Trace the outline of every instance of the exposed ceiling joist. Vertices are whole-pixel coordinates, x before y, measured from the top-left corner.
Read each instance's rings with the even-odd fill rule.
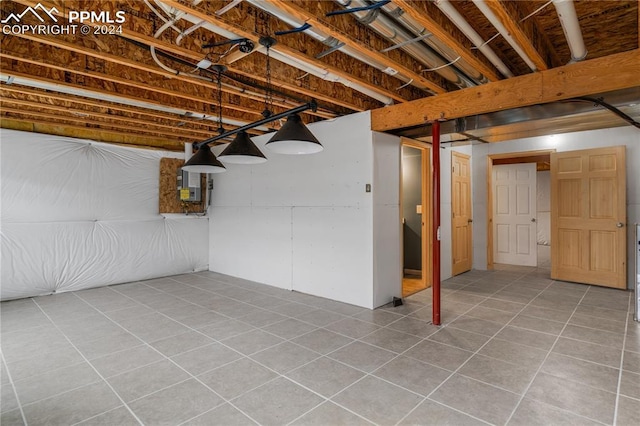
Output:
[[[35,111],[44,110],[49,111],[62,117],[66,117],[70,114],[80,117],[96,118],[109,121],[108,126],[112,123],[118,125],[120,129],[129,130],[133,128],[144,129],[150,133],[160,134],[166,136],[178,136],[190,139],[205,139],[211,136],[212,132],[208,132],[204,130],[192,129],[186,127],[170,126],[157,123],[152,124],[145,120],[89,110],[54,104],[48,104],[20,99],[5,97],[0,97],[0,102],[3,106],[3,112],[6,105],[18,106],[37,109]],[[26,109],[24,110],[34,112],[33,109]]]
[[[12,114],[31,116],[57,123],[67,122],[83,127],[111,131],[115,130],[123,132],[123,134],[131,133],[131,126],[120,122],[112,117],[107,121],[91,119],[85,116],[77,116],[61,115],[60,111],[48,112],[44,112],[47,110],[41,108],[36,111],[18,107],[18,108],[9,106],[10,102],[2,99],[0,104],[3,115]],[[187,134],[176,132],[167,132],[147,127],[141,135],[159,137],[169,139],[177,139],[183,141],[190,141],[195,140],[193,136]],[[135,128],[140,128],[136,125]]]
[[[166,127],[180,127],[185,126],[193,131],[197,131],[209,138],[218,125],[217,122],[207,121],[182,115],[172,114],[119,104],[114,103],[103,100],[94,100],[55,92],[32,89],[22,86],[10,85],[4,84],[0,86],[0,94],[8,98],[7,94],[24,97],[27,96],[31,98],[36,97],[41,104],[56,101],[66,104],[76,104],[81,105],[86,108],[97,108],[145,117],[149,117],[146,122],[155,124],[159,118],[164,123],[170,123]],[[247,133],[256,134],[264,133],[256,129],[250,129]]]
[[[413,81],[418,83],[437,94],[447,92],[444,88],[423,76],[417,72],[418,70],[409,69],[405,64],[397,62],[391,59],[386,55],[375,50],[364,44],[360,41],[326,23],[323,19],[289,1],[281,0],[273,0],[272,2],[280,8],[293,16],[318,28],[325,32],[340,42],[366,56],[370,57],[385,65],[389,68],[401,72]]]
[[[378,103],[376,102],[363,103],[361,98],[356,96],[349,96],[354,90],[343,86],[340,91],[348,96],[343,97],[339,96],[325,95],[327,92],[331,93],[332,82],[313,77],[313,85],[318,90],[308,89],[299,84],[293,84],[278,77],[284,74],[282,70],[288,66],[281,64],[272,64],[274,71],[272,82],[275,86],[319,101],[340,106],[353,111],[363,111]],[[159,50],[191,61],[195,64],[205,56],[205,52],[198,52],[139,32],[122,25],[122,32],[121,36],[129,40],[148,46],[152,46]],[[222,60],[228,68],[229,72],[260,81],[265,83],[263,66],[257,74],[254,70],[245,71],[241,68],[232,64],[242,58],[228,57],[229,61]],[[44,1],[24,0],[12,0],[15,2],[31,8],[40,3],[49,9],[55,7],[54,3]],[[57,12],[57,17],[64,17],[63,9]],[[128,16],[129,20],[137,22],[140,18]],[[86,22],[87,25],[99,26],[99,23]],[[258,57],[262,55],[252,55]]]
[[[142,62],[127,59],[127,55],[114,55],[109,53],[93,50],[76,43],[71,43],[61,40],[60,37],[50,38],[28,34],[20,34],[19,37],[29,40],[33,42],[59,48],[98,59],[110,62],[141,71],[145,73],[160,76],[169,79],[180,80],[190,85],[197,86],[211,90],[217,90],[216,83],[188,76],[188,73],[170,73],[160,68],[147,65]],[[260,102],[264,102],[264,97],[250,91],[237,88],[230,88],[226,85],[222,87],[222,91],[231,95],[235,95],[255,101]],[[272,104],[284,109],[288,109],[297,105],[293,102],[287,103],[280,101],[276,96]],[[315,112],[311,111],[306,112],[309,114],[324,118],[334,118],[336,115],[321,110]],[[234,109],[234,105],[222,104],[223,108],[229,108]]]
[[[426,5],[407,0],[392,0],[392,2],[402,9],[406,13],[422,25],[426,30],[430,32],[439,39],[471,65],[485,75],[489,81],[498,81],[500,78],[492,66],[487,64],[477,56],[473,54],[469,48],[457,37],[445,29],[435,16],[428,13],[423,9]]]
[[[134,138],[147,129],[162,140],[162,132],[198,139],[218,131],[218,90],[215,71],[208,63],[227,65],[222,81],[223,126],[236,127],[259,119],[266,108],[277,112],[316,99],[319,105],[318,112],[306,111],[307,122],[373,109],[374,127],[414,131],[433,119],[478,116],[484,111],[502,110],[582,95],[608,94],[622,86],[621,76],[629,71],[625,53],[640,47],[638,2],[631,0],[605,1],[573,0],[588,54],[586,63],[564,67],[571,54],[556,9],[543,0],[499,0],[449,1],[445,12],[434,1],[398,0],[383,4],[371,1],[251,0],[230,3],[225,0],[150,0],[146,2],[131,0],[0,0],[0,18],[30,25],[67,26],[69,10],[88,10],[105,17],[119,11],[126,16],[116,36],[92,31],[85,35],[67,33],[38,35],[32,31],[4,34],[0,42],[0,92],[5,107],[12,108],[13,125],[29,128],[15,111],[48,113],[60,118],[28,116],[39,123],[33,127],[59,134],[60,126],[44,126],[44,120],[65,124],[71,135],[88,135],[93,131],[106,135],[97,123],[86,127],[63,120],[69,117],[94,121],[129,127]],[[261,36],[275,36],[278,43],[271,48],[270,73],[273,102],[265,102],[267,75],[266,49],[257,42]],[[38,5],[57,14],[56,19],[24,12]],[[509,71],[503,81],[486,54]],[[617,104],[638,120],[633,101]],[[431,83],[447,91],[428,98]],[[374,110],[385,104],[409,101],[410,105]],[[497,27],[505,27],[511,38],[495,37]],[[123,136],[114,133],[102,140],[115,141]],[[491,43],[491,53],[479,47],[482,42]],[[79,24],[101,26],[101,19]],[[291,32],[307,21],[312,27]],[[521,126],[540,127],[540,123],[529,122]],[[476,84],[480,86],[460,90],[456,88]],[[167,31],[158,31],[169,20]],[[263,126],[251,132],[269,131]],[[251,47],[242,36],[256,44]],[[362,10],[368,5],[376,10]]]
[[[43,69],[42,76],[44,77],[47,73],[44,69],[56,70],[65,73],[73,74],[84,77],[93,79],[97,82],[117,84],[129,88],[131,94],[127,95],[130,99],[143,100],[149,99],[149,95],[158,95],[157,99],[164,98],[171,99],[171,103],[167,102],[167,106],[173,103],[177,108],[178,104],[176,101],[188,101],[200,104],[202,108],[215,107],[215,99],[210,94],[196,94],[187,93],[187,87],[184,91],[172,90],[149,84],[146,87],[143,91],[147,93],[140,93],[140,83],[123,78],[107,74],[94,71],[84,71],[66,66],[55,65],[44,61],[41,59],[31,60],[7,53],[0,52],[0,58],[5,59],[2,63],[2,68],[3,72],[14,75],[27,76],[27,74],[23,72],[15,65],[7,60],[13,60],[21,63],[30,65],[30,70],[36,71],[36,67]],[[241,119],[247,115],[252,119],[259,119],[260,115],[257,108],[253,109],[247,106],[237,105],[227,103],[223,103],[223,108],[227,109],[225,116]],[[232,112],[228,110],[237,111]]]
[[[532,42],[527,36],[519,24],[510,14],[500,0],[485,0],[485,3],[488,7],[496,16],[535,65],[540,72],[549,68],[540,52],[535,47]]]
[[[278,44],[277,49],[283,54],[291,58],[298,60],[339,76],[347,80],[353,81],[369,90],[391,98],[399,102],[404,102],[407,100],[396,92],[381,87],[368,81],[350,74],[337,67],[321,61],[315,58],[302,53],[284,44]],[[194,8],[183,4],[176,0],[163,0],[163,2],[178,10],[194,16],[198,19],[219,27],[226,31],[233,33],[253,41],[255,44],[259,44],[259,36],[237,25],[231,24],[215,15],[210,15]]]
[[[592,94],[624,89],[640,86],[640,49],[567,65],[552,69],[471,88],[464,89],[430,98],[421,99],[404,104],[391,106],[372,111],[372,131],[387,131],[425,124],[434,120],[447,120],[530,105],[541,104]]]
[[[26,113],[18,117],[8,116],[0,116],[0,127],[17,130],[30,131],[40,133],[88,139],[103,142],[148,147],[152,148],[179,151],[183,150],[184,142],[174,138],[166,139],[135,134],[113,130],[108,130],[97,128],[91,128],[64,123],[54,122],[48,119],[42,120]]]

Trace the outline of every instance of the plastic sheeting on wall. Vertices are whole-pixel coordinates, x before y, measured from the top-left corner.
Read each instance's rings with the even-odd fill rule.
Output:
[[[0,129],[1,176],[1,244],[2,266],[0,274],[0,299],[4,300],[87,288],[208,269],[208,219],[192,217],[164,217],[158,214],[159,161],[161,157],[182,157],[182,154],[125,147],[69,138]]]

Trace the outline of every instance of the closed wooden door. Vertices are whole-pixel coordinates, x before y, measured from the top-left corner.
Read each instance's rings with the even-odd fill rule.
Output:
[[[460,153],[452,151],[452,254],[453,258],[452,267],[452,274],[456,275],[470,270],[472,266],[472,221],[471,198],[471,180],[470,157]]]
[[[522,163],[520,164],[509,164],[493,166],[493,194],[494,208],[493,212],[494,224],[494,262],[505,264],[532,266],[537,266],[536,188],[536,163]]]
[[[626,288],[626,191],[625,168],[625,146],[565,152],[551,154],[551,241],[552,261],[551,278],[556,279],[619,288]]]

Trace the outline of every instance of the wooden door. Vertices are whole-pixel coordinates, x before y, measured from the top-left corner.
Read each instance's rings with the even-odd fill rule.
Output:
[[[509,164],[493,166],[493,210],[494,262],[505,264],[532,266],[537,266],[537,258],[536,193],[536,163],[522,163],[520,164]]]
[[[456,275],[470,270],[472,265],[472,221],[471,198],[471,180],[470,157],[452,150],[452,253],[453,257],[452,268],[452,274]]]
[[[625,168],[625,146],[604,148],[556,153],[551,153],[551,243],[552,261],[551,278],[556,279],[619,288],[626,288],[626,191]]]

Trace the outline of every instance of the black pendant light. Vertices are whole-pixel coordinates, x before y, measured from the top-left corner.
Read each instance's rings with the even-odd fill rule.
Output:
[[[264,155],[251,140],[246,131],[240,131],[236,136],[232,143],[227,146],[218,157],[221,160],[225,162],[239,164],[259,164],[267,161],[267,159]]]
[[[211,151],[211,148],[206,144],[201,146],[198,150],[185,164],[182,169],[189,172],[206,173],[220,173],[227,170]]]
[[[295,155],[302,154],[312,154],[322,151],[323,147],[317,139],[304,124],[298,114],[293,114],[288,117],[287,121],[274,135],[267,143],[266,145],[271,151],[282,154],[291,154]]]

